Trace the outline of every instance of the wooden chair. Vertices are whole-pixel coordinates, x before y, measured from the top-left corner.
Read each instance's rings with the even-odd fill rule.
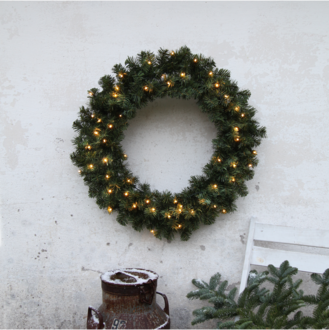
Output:
[[[288,260],[291,266],[296,267],[301,271],[317,273],[323,273],[329,266],[329,255],[325,255],[281,250],[276,248],[266,248],[254,245],[255,240],[260,241],[280,243],[321,248],[329,248],[329,231],[314,229],[303,229],[292,227],[272,225],[255,222],[255,219],[251,219],[243,269],[239,294],[246,288],[248,276],[250,271],[250,265],[267,266],[271,264],[278,268],[283,261]]]

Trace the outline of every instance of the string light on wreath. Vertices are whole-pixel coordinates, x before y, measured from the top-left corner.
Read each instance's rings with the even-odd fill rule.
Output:
[[[201,224],[213,223],[219,213],[231,212],[236,209],[236,198],[247,195],[245,181],[252,179],[253,169],[258,163],[256,149],[266,134],[265,128],[260,126],[254,117],[257,111],[247,103],[251,92],[239,90],[226,69],[218,69],[212,59],[192,52],[185,46],[177,50],[160,49],[158,53],[142,52],[136,58],[130,57],[122,64],[114,65],[115,76],[105,75],[100,79],[103,90],[93,88],[88,91],[88,107],[81,107],[79,118],[72,125],[78,136],[73,141],[76,148],[71,155],[72,162],[78,167],[80,175],[89,187],[90,195],[97,199],[97,203],[101,209],[107,209],[109,213],[116,211],[121,224],[125,218],[137,231],[147,227],[155,237],[171,239],[178,235],[184,240],[188,240],[193,232]],[[214,152],[204,167],[202,176],[193,176],[186,187],[182,191],[174,193],[152,190],[147,183],[140,184],[138,179],[127,166],[127,157],[121,144],[124,137],[124,131],[141,107],[158,98],[166,97],[187,98],[195,99],[204,112],[208,113],[217,130],[217,137],[213,141]]]

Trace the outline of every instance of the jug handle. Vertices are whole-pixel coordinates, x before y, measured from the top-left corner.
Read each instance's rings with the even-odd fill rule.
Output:
[[[91,319],[92,315],[92,311],[93,311],[97,314],[99,321],[98,327],[95,329],[103,329],[104,327],[102,314],[97,310],[94,308],[90,306],[88,308],[87,325],[87,328],[89,328],[88,326],[89,322],[88,321]]]
[[[165,304],[164,311],[169,317],[169,303],[166,295],[157,291],[156,293],[160,295],[164,298]]]

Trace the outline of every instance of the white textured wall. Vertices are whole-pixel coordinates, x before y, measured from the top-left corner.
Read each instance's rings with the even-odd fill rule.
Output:
[[[156,271],[160,276],[158,289],[169,296],[173,328],[190,328],[191,311],[203,304],[188,301],[185,296],[192,289],[191,278],[207,279],[217,271],[233,283],[238,283],[241,275],[248,226],[251,216],[267,223],[329,229],[329,150],[328,146],[329,106],[329,39],[328,2],[152,2],[43,2],[0,2],[0,39],[1,211],[0,324],[2,328],[81,328],[85,326],[87,305],[100,306],[101,296],[99,273],[119,267],[140,267]],[[99,77],[111,73],[112,66],[143,50],[156,51],[160,48],[176,49],[185,44],[193,51],[215,59],[217,67],[229,69],[240,88],[251,89],[250,103],[258,109],[257,121],[267,127],[268,137],[258,149],[260,162],[253,180],[248,182],[249,196],[239,199],[237,213],[223,216],[213,226],[205,226],[193,234],[189,242],[157,240],[146,230],[140,233],[116,223],[114,214],[110,216],[88,197],[87,189],[68,157],[73,150],[71,140],[74,135],[71,125],[76,118],[80,106],[86,104],[88,88],[96,87]],[[132,122],[123,144],[130,156],[130,167],[154,188],[180,191],[192,174],[200,174],[211,153],[212,124],[200,113],[193,102],[160,100],[142,110]]]

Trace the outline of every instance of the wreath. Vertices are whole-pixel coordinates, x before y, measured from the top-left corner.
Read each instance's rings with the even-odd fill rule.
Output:
[[[89,196],[95,199],[101,209],[106,209],[110,213],[118,211],[117,220],[122,226],[130,223],[135,230],[140,231],[146,227],[157,238],[173,239],[175,232],[180,233],[182,240],[188,240],[194,230],[198,229],[201,224],[209,225],[214,223],[217,217],[236,210],[235,200],[240,196],[246,196],[248,192],[245,181],[253,178],[254,173],[253,168],[258,164],[256,148],[266,134],[265,128],[260,126],[254,118],[256,110],[247,103],[251,93],[247,90],[240,91],[236,83],[230,80],[230,71],[223,69],[217,69],[213,59],[191,53],[190,49],[185,46],[176,51],[159,50],[157,55],[143,50],[136,58],[128,57],[124,66],[120,64],[113,65],[114,76],[106,75],[99,80],[100,89],[94,88],[89,91],[89,107],[81,107],[78,120],[73,123],[73,128],[78,134],[73,141],[76,148],[70,157],[89,188]],[[209,162],[204,166],[202,175],[190,177],[188,187],[177,193],[166,191],[151,190],[148,183],[141,184],[138,179],[126,166],[128,157],[124,152],[120,143],[124,138],[123,131],[127,128],[129,120],[135,117],[137,110],[145,106],[151,101],[168,96],[174,98],[195,99],[201,110],[208,114],[210,120],[216,125],[217,137],[213,141],[213,154]]]

